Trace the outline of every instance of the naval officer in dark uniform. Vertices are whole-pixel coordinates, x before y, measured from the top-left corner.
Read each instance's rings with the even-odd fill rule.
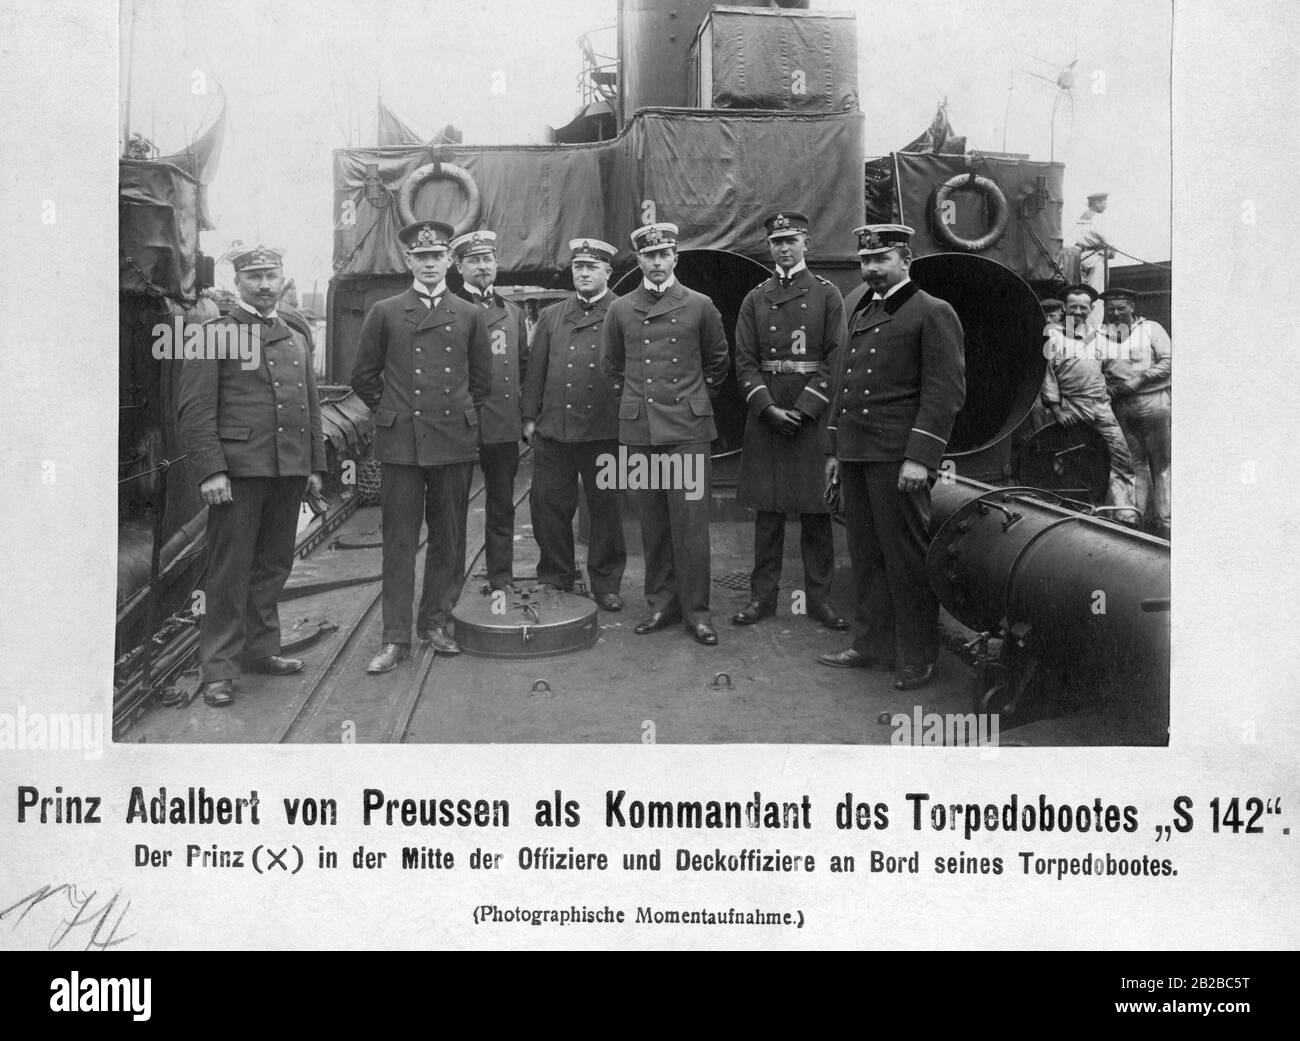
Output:
[[[304,492],[319,497],[326,463],[309,328],[298,313],[277,304],[284,285],[281,252],[260,246],[232,257],[238,299],[228,315],[205,322],[205,334],[219,329],[256,346],[257,363],[248,367],[240,356],[185,359],[181,372],[178,415],[180,435],[208,510],[205,608],[200,617],[200,668],[206,704],[223,708],[233,702],[234,683],[243,669],[280,676],[302,670],[302,661],[281,657],[277,600],[291,570],[298,516]],[[204,345],[216,344],[217,336],[207,334]]]
[[[823,483],[823,445],[834,370],[843,333],[843,301],[832,283],[809,272],[804,259],[809,243],[808,218],[800,211],[786,210],[769,216],[765,222],[776,272],[744,298],[736,324],[736,366],[739,385],[749,409],[736,502],[756,510],[751,602],[731,619],[735,625],[750,625],[776,613],[787,513],[799,513],[807,614],[833,631],[849,627],[828,602],[834,567],[832,524]]]
[[[709,646],[718,643],[709,608],[710,580],[709,506],[711,477],[710,442],[716,437],[712,401],[729,367],[728,345],[719,312],[708,297],[683,286],[675,279],[678,227],[665,221],[640,227],[631,236],[643,277],[637,289],[611,303],[603,328],[603,368],[619,400],[619,440],[653,472],[664,473],[672,463],[683,474],[688,466],[702,483],[702,495],[681,487],[638,490],[645,565],[645,592],[651,613],[633,630],[640,634],[655,632],[681,620],[696,641]]]
[[[578,503],[579,477],[587,503],[590,525],[587,564],[590,593],[602,611],[621,611],[620,587],[626,560],[619,489],[596,486],[600,458],[612,459],[618,454],[618,401],[600,367],[601,328],[613,296],[607,286],[617,248],[596,238],[583,238],[569,242],[575,293],[543,311],[534,330],[522,401],[523,434],[534,449],[534,473],[529,502],[534,534],[541,554],[536,574],[541,583],[567,591],[572,590],[576,571],[573,520]]]
[[[933,677],[938,649],[938,601],[928,583],[925,567],[930,511],[930,488],[946,448],[952,425],[965,397],[963,331],[953,307],[919,289],[909,278],[911,229],[901,225],[873,225],[856,229],[864,284],[846,298],[847,341],[838,367],[828,431],[829,458],[825,468],[828,485],[841,487],[857,603],[852,648],[818,657],[821,663],[836,667],[899,667],[898,690],[924,687]]]
[[[442,221],[417,221],[399,232],[414,281],[403,293],[376,303],[365,317],[351,385],[375,415],[375,454],[381,465],[383,647],[366,669],[371,673],[389,672],[410,654],[415,559],[422,519],[428,524],[425,573],[416,624],[418,635],[440,653],[454,654],[460,651],[446,628],[464,579],[466,514],[473,464],[478,454],[478,408],[488,398],[493,368],[484,311],[447,291],[445,276],[450,264],[449,242],[454,230]]]
[[[490,588],[495,590],[513,587],[513,543],[515,523],[514,484],[519,462],[519,442],[522,434],[521,387],[529,349],[523,310],[494,291],[497,272],[496,233],[482,228],[452,240],[451,246],[463,284],[457,295],[481,309],[488,329],[492,366],[492,388],[479,413],[479,461],[484,477],[485,505],[485,558]]]

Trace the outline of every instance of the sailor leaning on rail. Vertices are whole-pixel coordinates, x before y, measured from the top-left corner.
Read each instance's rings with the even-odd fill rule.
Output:
[[[1136,524],[1134,470],[1128,444],[1112,411],[1103,370],[1105,358],[1104,335],[1090,322],[1090,315],[1099,294],[1089,285],[1081,283],[1069,287],[1062,293],[1064,321],[1054,323],[1048,319],[1046,327],[1046,371],[1033,421],[1040,424],[1048,416],[1064,429],[1079,423],[1092,428],[1104,441],[1108,450],[1109,467],[1106,504],[1114,509],[1112,516],[1118,522]],[[1045,320],[1050,315],[1044,302]]]
[[[957,414],[965,399],[963,330],[953,307],[918,288],[908,277],[911,229],[901,225],[870,225],[855,229],[864,285],[850,292],[844,303],[847,327],[832,399],[825,472],[829,492],[842,492],[856,603],[853,645],[844,651],[819,656],[820,663],[839,668],[899,667],[898,690],[923,688],[933,678],[938,650],[938,602],[925,574],[931,489]]]

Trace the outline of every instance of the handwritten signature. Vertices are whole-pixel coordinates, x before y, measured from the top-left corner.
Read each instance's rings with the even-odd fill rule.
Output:
[[[125,943],[134,933],[118,936],[118,931],[132,903],[118,889],[95,905],[97,889],[84,893],[74,883],[45,885],[0,911],[0,921],[12,918],[14,929],[37,907],[51,900],[45,910],[56,910],[65,906],[71,910],[71,917],[62,919],[52,930],[48,946],[52,950],[67,942],[67,947],[75,947],[86,941],[80,950],[102,950]]]

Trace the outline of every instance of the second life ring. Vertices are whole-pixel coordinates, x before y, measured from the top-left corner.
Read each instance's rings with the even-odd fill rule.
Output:
[[[417,168],[409,174],[401,186],[398,196],[398,209],[403,225],[412,223],[420,219],[413,211],[413,204],[416,193],[426,182],[445,178],[458,184],[466,197],[468,213],[455,230],[457,236],[477,227],[481,212],[482,202],[481,194],[470,174],[462,167],[454,164],[435,161]]]
[[[944,182],[935,192],[931,214],[936,239],[953,248],[972,253],[982,252],[992,247],[1003,235],[1009,222],[1010,208],[1006,196],[995,182],[988,178],[970,172],[957,175]],[[978,238],[970,239],[959,236],[943,218],[944,210],[953,192],[971,190],[982,194],[991,214],[990,230]]]

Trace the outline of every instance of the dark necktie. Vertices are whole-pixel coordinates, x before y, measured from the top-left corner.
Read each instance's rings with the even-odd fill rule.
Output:
[[[437,306],[438,301],[441,299],[441,294],[435,295],[429,295],[416,291],[416,295],[428,306],[430,310]]]
[[[492,294],[488,293],[484,293],[475,297],[477,303],[484,308],[489,308],[492,303]]]

